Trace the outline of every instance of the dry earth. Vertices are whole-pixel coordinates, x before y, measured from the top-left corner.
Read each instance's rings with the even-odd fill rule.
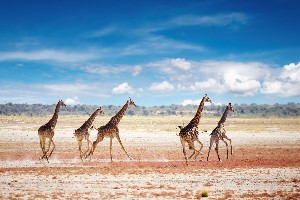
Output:
[[[201,133],[199,137],[204,145],[203,154],[196,160],[191,160],[187,167],[183,159],[182,149],[176,129],[172,131],[156,130],[147,130],[147,118],[143,117],[144,129],[121,128],[121,138],[126,149],[133,159],[129,160],[115,138],[113,145],[113,153],[114,163],[109,162],[109,140],[106,139],[98,145],[91,161],[80,162],[77,144],[72,132],[78,126],[76,122],[72,124],[58,124],[54,140],[56,148],[48,163],[44,160],[39,160],[41,153],[36,129],[42,122],[29,123],[21,119],[17,122],[13,120],[7,121],[1,119],[0,128],[0,199],[152,199],[199,199],[203,191],[208,191],[208,199],[300,199],[300,132],[281,130],[275,123],[264,132],[231,130],[228,135],[233,141],[234,154],[226,160],[226,148],[222,142],[220,151],[223,162],[218,162],[215,151],[211,151],[210,161],[206,162],[209,140],[209,133]],[[91,131],[91,141],[96,139],[96,131]],[[136,123],[135,119],[125,125],[130,128],[130,123]],[[239,127],[238,123],[233,125]]]

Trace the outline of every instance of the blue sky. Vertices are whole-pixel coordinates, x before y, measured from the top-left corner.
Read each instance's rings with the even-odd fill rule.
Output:
[[[238,103],[272,104],[276,103],[299,102],[300,90],[300,23],[299,16],[300,2],[296,0],[252,1],[211,0],[203,1],[195,0],[149,1],[145,0],[119,1],[110,0],[68,1],[32,1],[0,0],[0,102],[55,104],[60,98],[68,104],[123,105],[130,95],[137,105],[145,106],[196,103],[206,94],[217,104]]]

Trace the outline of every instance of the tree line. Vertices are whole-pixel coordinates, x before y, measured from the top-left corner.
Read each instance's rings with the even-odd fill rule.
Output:
[[[271,105],[267,104],[259,105],[254,103],[252,104],[234,104],[233,106],[236,112],[229,114],[233,117],[300,117],[300,103],[275,104]],[[181,116],[193,116],[198,108],[198,105],[187,105],[185,106],[172,104],[167,106],[166,105],[158,106],[138,106],[135,108],[128,108],[126,115],[133,116],[168,116],[172,115]],[[0,115],[13,116],[42,116],[49,115],[53,114],[56,105],[32,104],[19,104],[8,103],[4,104],[0,104]],[[60,110],[60,115],[89,115],[93,113],[99,106],[95,105],[76,105],[72,106],[68,106]],[[226,105],[206,105],[203,111],[203,115],[210,117],[218,117],[222,115],[224,111]],[[116,114],[123,106],[105,105],[107,106],[101,106],[105,112],[105,116],[112,116]]]

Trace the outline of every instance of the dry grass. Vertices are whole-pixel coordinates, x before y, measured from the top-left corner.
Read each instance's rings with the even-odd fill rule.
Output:
[[[202,191],[199,190],[197,191],[196,192],[195,198],[197,199],[201,199],[203,197],[208,197],[208,192],[209,191],[205,190]]]
[[[244,118],[229,118],[227,119],[226,126],[228,131],[246,131],[259,132],[282,131],[296,131],[300,130],[300,117],[296,118],[250,118],[252,119]],[[125,115],[120,123],[120,129],[125,130],[140,130],[154,132],[161,131],[178,132],[177,126],[179,125],[188,124],[192,117],[168,116],[152,116],[148,117],[142,116],[137,116],[131,117]],[[37,130],[40,126],[46,123],[52,116],[40,117],[10,116],[0,116],[0,128],[13,130],[32,131]],[[75,129],[79,127],[87,120],[88,116],[81,116],[60,116],[58,120],[57,127],[64,129]],[[200,122],[199,128],[200,132],[205,130],[210,131],[214,129],[220,118],[207,118],[203,116]],[[111,117],[106,117],[98,116],[93,124],[97,127],[107,123]]]

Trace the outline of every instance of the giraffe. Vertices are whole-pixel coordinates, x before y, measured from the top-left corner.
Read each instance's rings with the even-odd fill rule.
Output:
[[[89,118],[87,121],[85,121],[83,125],[79,128],[75,130],[74,134],[77,140],[79,148],[80,156],[81,160],[83,161],[82,157],[85,156],[86,159],[86,153],[90,151],[90,149],[92,146],[92,142],[89,140],[90,130],[91,127],[93,122],[98,114],[103,114],[105,113],[101,110],[101,106],[100,108],[97,108],[94,112]],[[86,152],[84,153],[83,154],[82,147],[82,143],[83,139],[86,139],[88,144],[88,148]]]
[[[114,137],[116,137],[120,144],[122,148],[126,154],[130,159],[132,159],[127,152],[124,147],[122,143],[120,138],[119,133],[118,125],[120,121],[124,115],[128,107],[132,105],[132,106],[136,107],[135,103],[134,102],[130,97],[129,99],[118,113],[113,117],[110,120],[107,124],[98,128],[96,128],[98,131],[97,137],[96,141],[93,142],[93,145],[90,152],[89,153],[90,156],[94,154],[93,153],[98,143],[100,142],[106,137],[110,138],[110,156],[111,162],[113,162],[112,157],[112,141]]]
[[[193,149],[193,153],[189,156],[189,159],[193,157],[195,154],[195,160],[201,151],[203,147],[203,145],[198,138],[198,133],[199,135],[198,128],[198,127],[204,106],[205,102],[207,102],[212,103],[212,102],[206,94],[205,94],[200,103],[196,113],[194,117],[189,123],[188,125],[184,127],[182,126],[178,126],[180,130],[179,137],[180,135],[180,139],[183,149],[183,153],[186,161],[186,165],[188,165],[187,160],[186,152],[185,147],[185,143],[188,143],[189,147],[189,149]],[[196,150],[195,147],[194,142],[197,141],[201,146],[199,150]]]
[[[52,118],[50,119],[48,123],[45,124],[38,129],[38,133],[40,141],[40,146],[42,150],[43,154],[40,160],[44,158],[46,159],[49,164],[48,158],[52,155],[52,154],[55,148],[55,145],[53,141],[54,134],[54,130],[57,122],[59,110],[60,107],[62,106],[66,107],[65,103],[61,100],[59,100],[56,106],[55,111]],[[47,151],[45,147],[47,137],[49,140],[48,147]],[[47,157],[47,154],[50,149],[51,144],[52,142],[53,147],[49,155]]]
[[[219,122],[218,121],[218,126],[212,131],[210,140],[210,144],[208,153],[207,160],[208,161],[211,148],[214,142],[215,144],[216,142],[216,148],[215,148],[218,158],[219,161],[221,161],[220,158],[218,151],[219,144],[219,140],[221,140],[225,143],[227,150],[227,160],[228,158],[228,143],[223,139],[227,139],[230,143],[231,149],[231,156],[233,153],[231,139],[230,140],[226,134],[226,130],[224,124],[228,115],[229,111],[235,112],[234,111],[234,110],[230,102],[226,107],[222,116]]]

